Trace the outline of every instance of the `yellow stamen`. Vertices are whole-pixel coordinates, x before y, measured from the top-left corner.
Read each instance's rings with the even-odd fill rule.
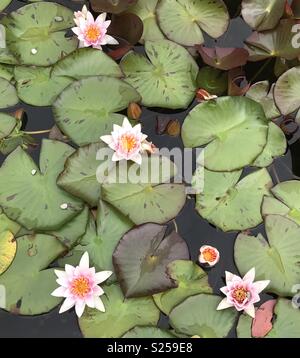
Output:
[[[71,286],[71,291],[73,295],[79,297],[83,298],[84,297],[88,294],[90,290],[90,286],[89,281],[86,277],[81,276],[81,277],[74,279]]]
[[[93,42],[97,41],[97,40],[101,34],[101,32],[98,26],[93,24],[92,25],[88,25],[90,26],[86,29],[85,35],[87,40],[91,42]]]
[[[241,287],[235,289],[232,295],[234,299],[240,303],[243,303],[248,296],[249,296],[249,292],[245,289]]]
[[[137,141],[134,135],[130,134],[125,134],[121,137],[120,144],[121,146],[123,151],[129,153],[136,147]]]
[[[210,248],[206,248],[202,253],[204,260],[208,262],[214,262],[217,258],[217,254],[214,250]]]

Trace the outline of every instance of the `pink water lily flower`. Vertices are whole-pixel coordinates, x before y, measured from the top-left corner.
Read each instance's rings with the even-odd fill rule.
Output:
[[[153,153],[155,150],[155,148],[152,143],[151,143],[146,140],[148,136],[143,134],[141,131],[141,123],[133,127],[132,126],[127,118],[125,116],[122,126],[116,125],[113,126],[113,131],[110,135],[106,135],[99,138],[109,146],[109,147],[115,151],[115,152],[112,158],[113,161],[131,160],[141,165],[142,161],[142,157],[141,153],[145,152],[149,152]]]
[[[107,30],[111,23],[110,19],[106,21],[106,13],[100,14],[95,20],[92,14],[87,9],[85,5],[81,11],[74,12],[74,21],[77,26],[72,28],[72,30],[77,36],[80,42],[80,47],[87,47],[91,46],[94,48],[101,50],[103,45],[110,44],[116,45],[119,42],[111,36],[107,34]]]
[[[268,280],[254,282],[255,276],[255,268],[252,268],[243,278],[226,271],[226,286],[220,289],[227,296],[220,303],[216,310],[221,310],[226,309],[230,307],[235,307],[237,311],[243,311],[247,314],[253,318],[255,318],[255,309],[254,304],[260,301],[260,297],[259,294],[269,285],[270,281]]]
[[[200,248],[199,263],[202,264],[207,265],[211,267],[215,266],[219,261],[220,259],[220,254],[218,250],[214,247],[207,245],[205,245]]]
[[[51,293],[51,295],[57,297],[64,297],[65,299],[60,309],[59,313],[62,313],[70,309],[75,305],[75,310],[78,317],[81,317],[84,311],[86,305],[91,308],[95,308],[102,312],[105,312],[105,308],[100,296],[104,294],[103,289],[98,285],[107,280],[112,275],[112,271],[104,271],[96,273],[94,267],[90,268],[89,265],[89,256],[87,252],[85,252],[82,257],[78,266],[74,267],[67,264],[65,266],[65,271],[55,270],[55,274],[59,278],[55,281],[61,286]]]

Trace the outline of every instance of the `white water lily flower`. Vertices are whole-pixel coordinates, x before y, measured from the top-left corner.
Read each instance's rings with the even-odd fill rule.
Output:
[[[91,47],[101,50],[103,45],[110,44],[115,45],[119,42],[111,36],[107,34],[107,30],[111,23],[110,19],[106,21],[106,13],[100,14],[95,20],[91,12],[90,13],[84,5],[81,11],[74,12],[74,21],[77,26],[72,28],[72,30],[77,36],[80,42],[80,47]]]
[[[104,271],[96,273],[94,267],[90,268],[89,265],[89,256],[87,252],[85,252],[82,257],[78,266],[74,267],[67,264],[65,266],[65,271],[55,270],[55,274],[59,278],[55,281],[61,286],[51,293],[51,295],[57,297],[64,297],[65,299],[60,309],[59,313],[62,313],[70,309],[75,306],[75,310],[78,317],[81,317],[84,311],[86,305],[91,308],[95,308],[102,312],[105,312],[105,308],[100,296],[104,294],[103,290],[99,285],[108,279],[112,275],[112,271]]]
[[[132,160],[141,166],[142,160],[141,153],[146,152],[154,153],[155,149],[152,143],[151,143],[146,140],[148,136],[143,134],[141,131],[141,123],[133,127],[132,126],[127,118],[125,116],[122,126],[114,125],[111,135],[106,135],[99,138],[109,146],[109,147],[115,151],[115,152],[112,158],[113,161]]]

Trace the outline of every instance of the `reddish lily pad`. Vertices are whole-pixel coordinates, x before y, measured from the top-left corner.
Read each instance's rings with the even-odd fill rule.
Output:
[[[252,336],[256,338],[263,338],[271,331],[273,326],[272,321],[274,312],[274,308],[276,304],[277,300],[269,300],[260,306],[258,310],[256,312],[255,319],[253,320],[252,327]]]

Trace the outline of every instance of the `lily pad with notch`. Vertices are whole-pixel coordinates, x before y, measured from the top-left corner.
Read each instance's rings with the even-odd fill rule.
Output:
[[[17,104],[19,101],[15,87],[7,80],[3,78],[0,78],[0,109],[5,108],[11,107]]]

